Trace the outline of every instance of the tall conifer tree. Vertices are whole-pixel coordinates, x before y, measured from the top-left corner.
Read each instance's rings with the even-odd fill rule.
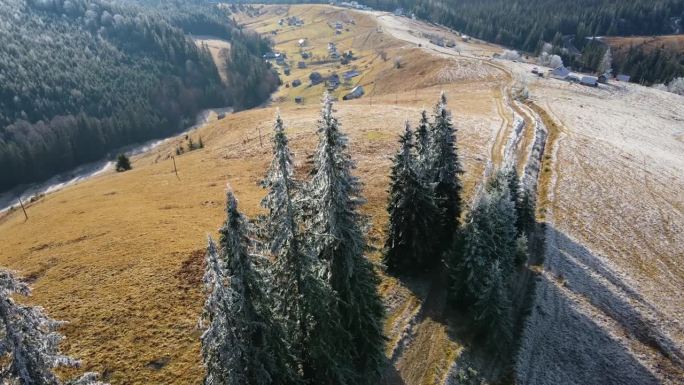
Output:
[[[221,230],[221,250],[217,251],[213,241],[209,240],[204,281],[209,295],[205,303],[205,320],[210,323],[202,338],[202,352],[206,369],[205,384],[280,385],[300,384],[293,357],[288,351],[281,326],[274,321],[270,300],[267,295],[265,278],[260,270],[260,266],[265,266],[265,259],[250,252],[252,243],[246,221],[237,208],[237,201],[231,191],[227,193],[227,219]]]
[[[512,339],[512,307],[507,285],[498,261],[495,261],[486,268],[481,287],[478,297],[473,306],[474,318],[478,323],[479,331],[487,336],[490,343],[500,347],[509,345]]]
[[[447,109],[446,93],[442,93],[439,101],[435,108],[434,120],[430,133],[430,143],[431,175],[436,202],[441,212],[440,246],[442,251],[448,250],[451,246],[457,231],[461,212],[461,192],[462,188],[460,177],[462,170],[461,164],[456,151],[456,130],[451,120],[451,114]]]
[[[416,130],[415,150],[416,156],[416,169],[420,177],[427,182],[431,182],[431,177],[430,172],[431,168],[430,159],[430,126],[427,110],[421,110],[421,118],[418,126]]]
[[[536,209],[535,204],[535,199],[531,192],[527,188],[523,188],[521,192],[518,216],[517,227],[521,232],[529,235],[534,229],[536,221],[535,213]]]
[[[434,203],[431,191],[417,173],[418,162],[412,150],[413,144],[412,132],[407,121],[404,134],[400,136],[401,147],[395,156],[390,178],[391,182],[389,191],[388,210],[389,215],[388,236],[385,243],[384,262],[389,272],[405,274],[416,273],[434,265],[440,258],[435,249],[432,235],[434,230],[433,225],[434,218],[438,217],[438,210]]]
[[[64,337],[56,331],[64,323],[53,319],[47,316],[40,307],[17,304],[11,297],[16,294],[27,296],[32,292],[27,285],[19,280],[9,271],[0,268],[0,381],[4,384],[33,385],[62,385],[63,383],[53,370],[59,367],[78,367],[80,362],[61,353],[59,349],[59,345]],[[87,373],[79,378],[66,383],[68,385],[104,385],[96,380],[96,373]]]
[[[293,178],[292,158],[283,128],[282,120],[278,116],[274,128],[274,156],[263,185],[270,190],[261,204],[270,211],[266,221],[267,232],[270,236],[270,250],[274,257],[273,275],[275,282],[273,296],[277,298],[277,310],[284,323],[291,346],[296,356],[304,378],[308,384],[340,385],[353,384],[352,359],[349,346],[350,334],[344,329],[334,293],[327,282],[323,279],[323,263],[314,257],[299,231],[301,227],[297,221],[297,211],[301,209],[295,203],[294,197],[297,193],[297,185]]]
[[[462,233],[462,251],[452,251],[449,266],[450,290],[449,296],[456,302],[466,306],[472,305],[476,300],[481,288],[483,274],[492,259],[488,235],[488,227],[489,196],[485,193],[477,199],[471,211],[467,214]]]
[[[326,94],[323,101],[322,114],[319,123],[319,143],[314,156],[314,171],[307,187],[309,206],[308,228],[313,235],[313,248],[319,259],[329,265],[329,281],[338,298],[338,307],[344,327],[351,335],[351,344],[358,384],[376,384],[384,361],[384,339],[382,331],[383,306],[377,290],[379,280],[372,264],[365,256],[366,243],[361,226],[363,220],[358,210],[362,202],[360,181],[351,173],[355,166],[348,152],[346,135],[339,130],[339,124],[332,111],[332,102]]]

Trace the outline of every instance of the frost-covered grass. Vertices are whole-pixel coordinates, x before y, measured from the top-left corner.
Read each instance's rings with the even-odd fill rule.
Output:
[[[591,88],[549,79],[533,79],[532,98],[558,128],[555,148],[544,156],[539,200],[546,203],[546,257],[542,276],[537,287],[536,302],[529,320],[517,364],[519,382],[535,384],[552,383],[570,384],[593,383],[676,383],[684,374],[684,304],[681,293],[684,282],[684,271],[679,260],[684,253],[684,195],[684,144],[679,138],[684,130],[684,110],[681,97],[631,84],[610,85]],[[513,69],[523,74],[530,70],[528,65],[514,65]]]

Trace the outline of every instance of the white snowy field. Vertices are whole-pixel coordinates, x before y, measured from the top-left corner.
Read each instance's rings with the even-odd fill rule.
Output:
[[[684,97],[630,84],[618,83],[592,88],[552,79],[537,79],[525,75],[532,66],[509,63],[519,76],[528,78],[532,99],[549,113],[562,129],[554,151],[550,148],[545,155],[555,156],[549,191],[551,204],[546,215],[546,259],[537,290],[537,299],[528,323],[517,367],[520,383],[531,384],[554,383],[564,384],[611,383],[643,384],[658,383],[679,384],[684,377],[684,267],[684,141]]]

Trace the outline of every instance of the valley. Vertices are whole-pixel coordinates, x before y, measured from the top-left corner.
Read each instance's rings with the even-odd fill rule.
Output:
[[[684,270],[680,263],[684,253],[684,103],[683,97],[633,84],[613,82],[593,88],[531,74],[534,64],[494,59],[504,48],[473,39],[464,42],[457,33],[442,27],[383,12],[360,11],[321,5],[257,5],[258,14],[237,13],[236,20],[245,28],[273,38],[275,52],[286,53],[290,74],[277,65],[283,84],[266,105],[211,120],[189,132],[162,142],[148,151],[132,156],[133,170],[121,174],[108,170],[49,194],[27,205],[28,221],[18,209],[0,213],[0,264],[30,278],[35,293],[28,302],[45,307],[51,316],[68,321],[63,348],[68,354],[84,358],[84,369],[100,372],[110,384],[200,384],[202,377],[198,322],[204,299],[201,285],[206,234],[214,234],[225,216],[224,193],[228,182],[249,217],[264,212],[258,205],[265,193],[258,185],[270,162],[272,126],[277,111],[282,116],[295,158],[296,174],[305,175],[317,141],[315,129],[325,84],[309,85],[313,71],[328,79],[334,73],[359,72],[331,91],[342,130],[350,136],[350,147],[367,202],[362,209],[371,221],[367,237],[374,250],[369,256],[382,274],[380,289],[388,313],[385,323],[388,365],[382,383],[394,385],[459,384],[461,372],[471,370],[488,383],[572,383],[590,383],[597,378],[643,384],[675,384],[684,377]],[[428,280],[400,280],[381,271],[381,252],[387,225],[386,203],[389,169],[406,119],[415,127],[424,108],[430,112],[444,90],[456,127],[458,148],[463,166],[463,199],[467,208],[482,191],[484,180],[500,168],[514,164],[525,187],[536,194],[538,253],[519,275],[517,305],[520,332],[516,357],[486,356],[460,328],[459,317],[447,304],[444,277],[438,274]],[[354,59],[347,64],[328,59],[330,42],[342,53],[352,51]],[[204,142],[204,148],[178,155],[176,149],[187,144],[187,137]],[[433,35],[455,40],[455,48],[443,47],[429,42]],[[356,86],[364,89],[362,98],[343,100]],[[303,25],[280,25],[279,20],[291,17],[302,19]],[[215,60],[225,44],[208,41]],[[530,93],[526,100],[515,98],[523,88]]]

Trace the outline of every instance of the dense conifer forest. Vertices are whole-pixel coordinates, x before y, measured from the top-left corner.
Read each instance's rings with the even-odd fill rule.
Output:
[[[259,58],[269,48],[268,43],[257,36],[241,31],[230,18],[229,11],[197,2],[69,0],[6,0],[0,6],[0,104],[0,191],[22,184],[41,180],[85,162],[97,160],[112,150],[125,145],[168,135],[190,125],[199,111],[205,108],[234,105],[238,108],[247,108],[259,104],[277,85],[278,79]],[[207,49],[197,46],[187,34],[210,35],[229,40],[236,49],[227,61],[228,72],[236,79],[244,78],[244,84],[222,84],[216,67]]]

